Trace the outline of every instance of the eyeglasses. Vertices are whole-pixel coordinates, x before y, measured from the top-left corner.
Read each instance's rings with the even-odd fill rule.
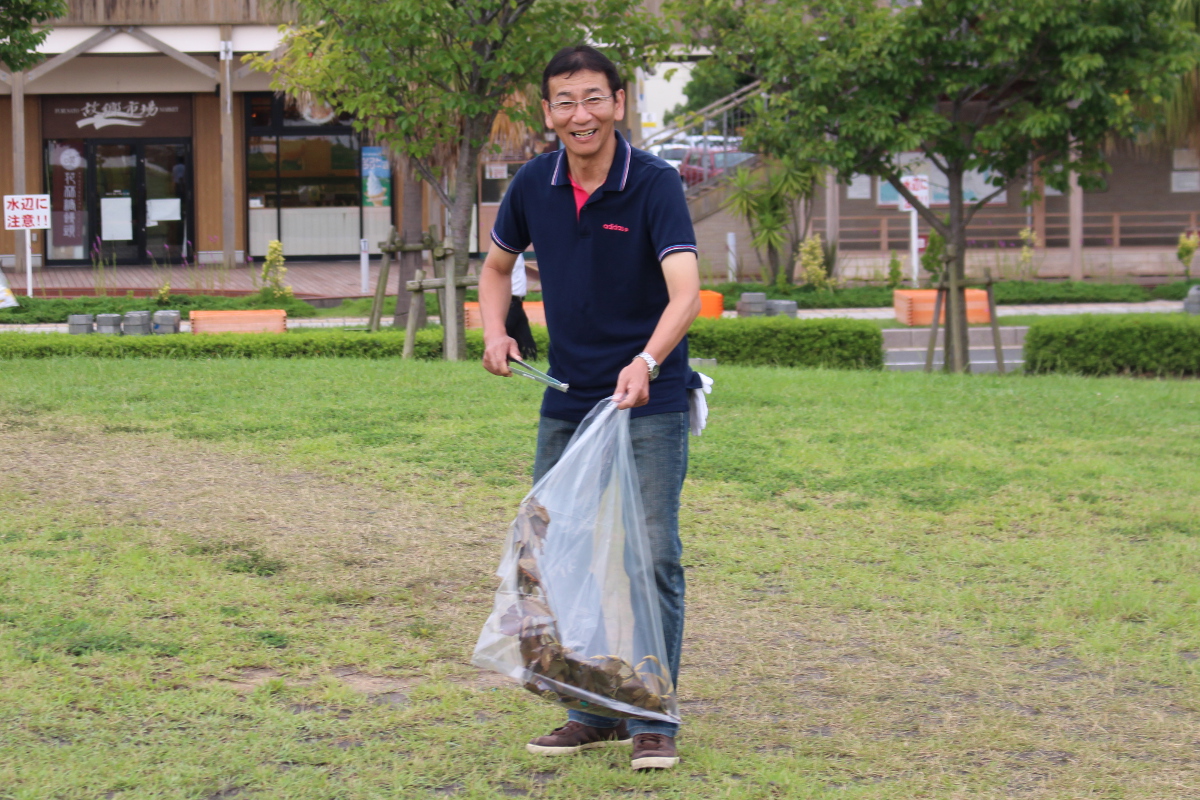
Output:
[[[597,109],[607,102],[613,99],[613,95],[605,96],[593,96],[577,101],[571,100],[548,103],[551,113],[564,116],[573,114],[577,106],[582,106],[586,109],[591,110]]]

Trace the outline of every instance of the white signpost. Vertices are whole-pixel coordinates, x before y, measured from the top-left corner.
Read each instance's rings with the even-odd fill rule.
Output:
[[[4,195],[3,201],[4,230],[23,231],[23,243],[25,259],[27,284],[27,296],[32,297],[32,278],[31,231],[50,229],[50,195]]]
[[[913,288],[917,287],[919,280],[919,256],[920,246],[918,232],[918,213],[915,207],[910,204],[904,196],[900,194],[899,205],[899,211],[908,211],[910,215],[910,259]],[[915,197],[918,201],[928,207],[930,203],[929,178],[925,175],[901,176],[901,182]]]
[[[727,232],[726,237],[727,282],[734,283],[738,281],[738,266],[737,257],[736,232]]]
[[[369,240],[364,238],[360,240],[360,269],[361,291],[365,296],[369,291]]]

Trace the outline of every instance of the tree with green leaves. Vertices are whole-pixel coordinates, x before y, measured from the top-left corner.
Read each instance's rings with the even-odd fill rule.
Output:
[[[7,0],[0,10],[0,62],[6,65],[10,70],[21,71],[33,66],[44,58],[36,51],[49,32],[49,28],[38,28],[49,21],[66,14],[68,9],[65,0]]]
[[[932,0],[896,8],[869,0],[700,0],[679,8],[686,27],[732,67],[762,79],[769,98],[759,109],[748,135],[750,148],[828,165],[847,181],[854,173],[875,175],[891,184],[946,241],[947,278],[950,286],[946,362],[950,369],[969,369],[964,291],[967,225],[991,198],[1037,171],[1052,186],[1065,191],[1072,171],[1084,186],[1095,185],[1106,170],[1103,145],[1113,137],[1136,136],[1152,123],[1150,108],[1197,62],[1200,38],[1177,18],[1174,0]],[[907,155],[915,152],[946,176],[949,207],[936,211],[918,200],[901,182]],[[973,172],[985,175],[990,188],[973,197],[964,191],[964,177]]]
[[[543,114],[538,102],[512,105],[512,97],[530,95],[550,57],[562,47],[588,41],[600,42],[606,53],[626,71],[658,62],[665,54],[669,36],[660,20],[644,12],[635,0],[296,0],[297,25],[285,36],[283,55],[257,63],[273,71],[275,89],[310,96],[354,117],[357,126],[407,160],[450,210],[448,238],[455,254],[446,279],[466,273],[479,158],[488,146],[493,123],[502,111],[542,130]],[[446,358],[457,358],[461,341],[446,340]]]
[[[1176,146],[1188,145],[1194,148],[1200,147],[1200,69],[1193,69],[1181,75],[1175,84],[1167,93],[1163,100],[1164,112],[1163,124],[1156,129],[1155,138],[1158,142]],[[1200,0],[1177,0],[1176,9],[1179,23],[1200,30]]]
[[[664,115],[668,120],[699,110],[754,82],[754,77],[737,72],[718,59],[707,58],[698,62],[692,69],[683,90],[686,102],[678,105]]]

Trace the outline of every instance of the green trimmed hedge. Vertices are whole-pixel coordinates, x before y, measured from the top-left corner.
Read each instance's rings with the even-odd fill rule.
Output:
[[[1168,284],[1158,286],[1151,290],[1151,294],[1154,299],[1169,300],[1176,300],[1181,301],[1185,299],[1191,287],[1195,285],[1200,285],[1200,280],[1193,280],[1191,281],[1180,281]]]
[[[127,337],[92,335],[0,333],[0,359],[66,356],[157,358],[273,358],[328,357],[392,358],[401,356],[405,333],[387,330],[373,334],[336,330],[304,329],[284,334],[248,334],[178,335]],[[879,368],[882,363],[882,335],[879,328],[870,322],[838,319],[804,320],[775,317],[725,320],[699,319],[690,332],[690,355],[716,359],[723,364],[856,368]],[[419,359],[438,359],[442,353],[442,328],[432,327],[418,331],[413,353]],[[482,333],[478,330],[467,330],[465,358],[476,359],[482,356]],[[543,359],[550,344],[545,326],[530,326]]]
[[[168,303],[160,304],[153,298],[125,295],[67,298],[33,297],[18,296],[19,307],[0,309],[0,324],[38,324],[65,323],[69,314],[124,313],[135,310],[175,309],[181,311],[185,320],[189,310],[284,309],[291,318],[305,318],[317,316],[316,308],[296,298],[281,300],[257,294],[228,297],[203,295],[171,294]]]
[[[818,291],[806,285],[795,286],[783,291],[773,284],[768,286],[754,283],[723,283],[714,285],[704,285],[704,289],[720,292],[724,297],[724,309],[734,310],[742,292],[765,292],[769,299],[782,299],[795,300],[800,309],[889,307],[893,305],[892,290],[884,287],[869,286],[841,288],[822,291]]]
[[[1161,287],[1153,293],[1141,285],[1081,282],[1002,281],[995,285],[995,298],[998,305],[1115,302],[1143,302],[1153,299],[1181,299],[1186,292],[1186,284],[1182,283]],[[892,289],[876,286],[849,287],[818,291],[803,285],[781,291],[775,286],[747,283],[724,283],[703,287],[723,294],[725,309],[734,309],[742,292],[765,292],[769,299],[794,299],[801,309],[889,307],[893,305]]]
[[[693,357],[716,358],[718,363],[755,366],[817,367],[851,369],[877,369],[882,367],[882,331],[870,321],[843,319],[798,320],[787,317],[754,317],[734,319],[697,319],[689,334],[689,354]]]
[[[1024,347],[1025,371],[1033,373],[1060,372],[1095,376],[1120,374],[1170,376],[1200,376],[1200,317],[1181,315],[1148,314],[1144,315],[1084,315],[1035,322],[1029,329]]]

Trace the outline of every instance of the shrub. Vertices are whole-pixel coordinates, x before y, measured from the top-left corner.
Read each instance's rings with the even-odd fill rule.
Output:
[[[1200,318],[1181,315],[1086,315],[1037,321],[1029,328],[1024,349],[1025,371],[1038,373],[1061,372],[1086,375],[1104,375],[1123,374],[1171,376],[1200,376]]]
[[[126,337],[91,335],[0,333],[0,359],[70,356],[121,358],[172,358],[179,359],[346,357],[371,358],[400,358],[406,334],[389,330],[373,334],[316,328],[284,334],[251,334],[177,335]],[[716,358],[728,364],[875,368],[881,365],[882,339],[878,327],[870,322],[838,319],[804,320],[777,317],[727,320],[698,319],[690,332],[691,352],[694,356]],[[442,328],[430,327],[417,331],[413,354],[419,359],[440,359],[442,354]],[[482,332],[474,329],[466,332],[466,359],[481,359],[483,350]],[[545,326],[530,326],[540,352],[549,352],[549,338]]]
[[[919,260],[922,268],[930,275],[931,282],[935,285],[940,281],[945,264],[946,240],[935,231],[930,231],[926,247]]]
[[[97,335],[37,334],[16,333],[0,334],[0,358],[42,358],[60,356],[159,358],[266,358],[333,357],[390,358],[401,357],[405,335],[402,331],[383,331],[374,334],[317,329],[281,334],[185,334],[127,337]],[[432,327],[417,331],[413,355],[419,359],[439,359],[442,353],[442,328]],[[468,330],[466,337],[466,358],[482,358],[482,331]],[[548,338],[544,326],[532,326],[535,340],[544,353],[548,349]]]
[[[1143,302],[1151,299],[1149,293],[1144,287],[1133,284],[1121,284],[1074,282],[1003,281],[995,284],[995,299],[997,304],[1007,305],[1069,303],[1120,302]]]
[[[1004,281],[995,284],[996,304],[1007,305],[1109,302],[1143,302],[1151,299],[1151,294],[1143,287],[1133,284],[1114,284],[1079,282]],[[753,283],[724,283],[703,287],[723,293],[725,299],[724,308],[734,309],[741,292],[765,292],[770,299],[794,299],[800,308],[870,308],[889,307],[893,305],[892,290],[884,286],[868,286],[835,288],[819,291],[810,285],[797,286],[781,291],[774,285],[767,286]],[[1173,294],[1163,295],[1163,299],[1182,299],[1186,291],[1186,283],[1171,284]]]
[[[841,319],[797,320],[785,317],[734,319],[697,319],[689,334],[689,352],[692,357],[716,358],[719,363],[755,366],[821,367],[853,369],[873,369],[882,367],[882,333],[876,325],[866,321]]]
[[[820,292],[810,285],[794,286],[787,290],[780,291],[774,284],[767,286],[755,283],[722,283],[702,287],[724,294],[724,309],[736,309],[736,304],[742,292],[765,292],[769,299],[786,299],[795,300],[800,308],[850,308],[889,307],[893,305],[892,291],[884,287],[869,286],[828,289]]]
[[[154,298],[119,296],[80,297],[76,298],[18,297],[20,307],[0,310],[0,323],[13,324],[38,324],[65,323],[69,314],[123,313],[133,310],[154,310],[158,308],[180,309],[185,319],[189,310],[221,310],[283,308],[293,318],[316,317],[316,309],[303,301],[291,297],[275,298],[256,293],[252,295],[236,297],[222,297],[203,295],[171,294],[164,303]]]
[[[800,247],[798,263],[800,276],[805,284],[818,291],[824,291],[831,288],[828,273],[826,269],[825,256],[819,232],[815,233],[803,241]],[[786,285],[780,284],[778,288],[785,289]]]
[[[888,265],[886,288],[891,289],[899,289],[903,282],[901,263],[895,252],[891,250]]]
[[[1191,282],[1191,264],[1194,256],[1198,248],[1200,248],[1200,235],[1194,232],[1190,233],[1185,232],[1180,235],[1177,248],[1177,258],[1180,262],[1184,270],[1185,282]]]
[[[264,260],[260,277],[262,285],[259,293],[263,298],[275,301],[285,300],[293,296],[292,288],[284,282],[287,271],[283,251],[282,243],[278,240],[271,240],[268,244],[267,254]]]
[[[1155,299],[1184,301],[1191,286],[1200,284],[1200,281],[1187,281],[1185,280],[1155,287],[1150,294]]]

